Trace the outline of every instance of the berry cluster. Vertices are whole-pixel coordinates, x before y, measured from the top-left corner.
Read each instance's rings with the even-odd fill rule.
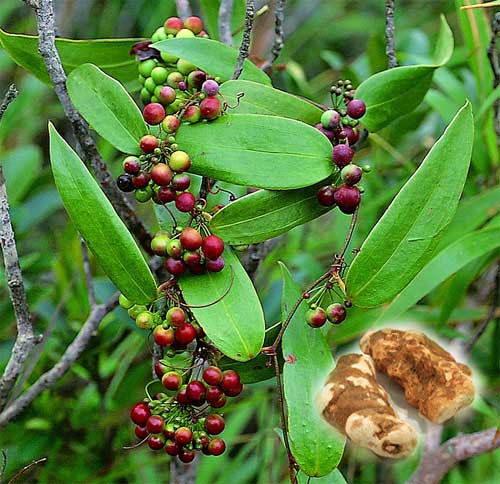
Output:
[[[222,256],[224,249],[224,242],[217,236],[209,234],[205,225],[201,225],[198,230],[192,227],[180,228],[175,228],[173,234],[163,231],[158,232],[151,241],[151,249],[157,255],[166,257],[164,264],[167,271],[174,276],[179,277],[188,270],[193,274],[203,274],[207,272],[219,272],[223,269],[225,264]],[[202,236],[202,231],[208,235]]]
[[[333,303],[327,306],[326,310],[316,304],[312,304],[309,309],[306,316],[307,323],[314,328],[318,328],[323,326],[327,320],[334,324],[341,324],[346,318],[346,310],[345,306],[339,303]]]
[[[352,214],[360,203],[362,190],[356,186],[362,178],[363,169],[352,163],[354,152],[352,146],[359,140],[359,134],[356,127],[366,111],[366,107],[363,101],[354,98],[355,92],[350,80],[340,81],[330,89],[334,108],[324,111],[321,117],[321,121],[315,127],[330,140],[333,146],[332,159],[338,171],[333,183],[324,186],[319,189],[317,197],[320,204],[329,207],[336,204],[343,213]],[[344,182],[336,187],[339,181]]]

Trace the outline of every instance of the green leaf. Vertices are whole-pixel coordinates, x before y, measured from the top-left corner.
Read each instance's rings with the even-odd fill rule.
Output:
[[[68,77],[67,86],[69,94],[75,106],[91,126],[97,132],[119,150],[125,153],[140,154],[139,139],[148,132],[140,110],[121,84],[106,74],[93,64],[84,64],[73,71]]]
[[[144,39],[129,38],[117,39],[76,40],[61,38],[56,38],[56,44],[66,75],[80,65],[90,62],[98,66],[111,76],[130,86],[137,85],[138,74],[135,58],[129,54],[131,46]],[[7,52],[14,62],[32,74],[43,82],[51,84],[43,60],[38,52],[38,37],[34,36],[8,33],[0,29],[0,44]]]
[[[214,77],[220,77],[222,81],[226,81],[232,78],[233,73],[236,66],[238,55],[238,50],[223,44],[217,41],[204,38],[175,38],[157,42],[151,46],[163,52],[167,52],[190,62]],[[249,80],[265,84],[271,84],[269,77],[254,64],[246,58],[244,63],[244,67],[240,77],[243,80]]]
[[[396,119],[414,110],[423,100],[431,84],[434,71],[448,62],[453,52],[453,35],[445,17],[441,15],[441,28],[435,51],[434,64],[399,67],[380,72],[370,77],[361,84],[356,92],[356,97],[363,100],[367,106],[367,112],[361,121],[370,132],[378,131]]]
[[[183,276],[179,282],[184,298],[208,336],[222,353],[234,360],[241,361],[247,361],[255,357],[259,354],[263,344],[265,331],[265,322],[261,304],[251,280],[236,256],[231,249],[225,248],[224,257],[226,266],[224,270],[218,273],[211,273],[204,275]],[[212,303],[222,297],[220,301]],[[195,306],[207,306],[201,308]]]
[[[305,319],[308,308],[307,304],[303,301],[293,317],[283,337],[282,348],[284,361],[283,374],[284,394],[287,407],[289,437],[293,455],[303,472],[310,476],[320,477],[329,474],[338,464],[342,456],[345,441],[321,416],[316,406],[316,398],[334,365],[333,358],[322,332],[308,326]],[[300,289],[284,264],[280,263],[283,282],[282,307],[282,320],[286,319],[296,301],[300,299],[302,294]]]
[[[180,149],[189,153],[192,161],[190,171],[197,174],[236,184],[278,190],[287,190],[306,186],[319,182],[332,174],[331,144],[327,138],[316,129],[298,121],[279,117],[250,114],[230,114],[209,123],[199,123],[181,128],[175,136]]]
[[[422,298],[449,277],[474,260],[500,247],[500,226],[492,226],[466,235],[449,246],[432,259],[425,267],[397,297],[380,317],[385,319],[396,317],[415,304]]]
[[[363,307],[373,307],[388,301],[399,293],[425,265],[430,258],[444,228],[448,225],[456,210],[469,168],[473,139],[473,122],[471,106],[466,103],[428,154],[418,169],[401,190],[366,239],[348,271],[346,283],[349,296],[356,305]]]
[[[116,286],[128,299],[137,303],[146,304],[152,301],[157,295],[155,280],[134,239],[78,156],[50,123],[49,127],[50,141],[50,156],[55,182],[66,209],[73,222],[88,244],[89,248],[95,256],[99,264]]]
[[[311,187],[294,190],[280,191],[274,191],[260,190],[240,198],[226,206],[213,217],[210,223],[210,230],[231,245],[239,245],[257,243],[277,236],[318,217],[331,209],[318,204],[317,191],[321,185],[316,185]]]
[[[344,477],[338,469],[334,469],[331,473],[327,475],[320,478],[316,478],[313,480],[308,481],[308,477],[303,474],[299,473],[298,478],[298,484],[348,484]]]
[[[236,81],[229,81],[222,84],[220,91],[229,105],[236,106],[234,110],[234,114],[261,114],[289,118],[298,120],[310,125],[314,125],[318,123],[323,111],[316,106],[296,96],[274,88],[254,82],[238,80]],[[238,104],[238,95],[243,92],[245,94],[240,99]]]

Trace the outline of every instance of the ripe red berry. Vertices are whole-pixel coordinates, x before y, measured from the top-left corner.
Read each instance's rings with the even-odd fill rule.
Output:
[[[317,198],[320,204],[324,206],[330,207],[334,205],[335,204],[334,197],[335,188],[331,185],[327,185],[320,188],[317,193]]]
[[[226,399],[225,395],[222,395],[218,400],[210,402],[211,407],[215,408],[219,408],[223,407],[226,403]]]
[[[150,410],[147,404],[141,401],[132,408],[130,413],[130,417],[133,422],[138,425],[144,426],[148,420],[151,415]]]
[[[208,259],[206,262],[206,267],[209,272],[218,272],[222,271],[225,265],[224,259],[221,257],[216,258],[218,259],[212,260]]]
[[[140,162],[138,158],[134,156],[129,156],[124,159],[123,164],[123,168],[126,173],[134,175],[139,173],[141,167]]]
[[[222,391],[219,387],[215,386],[209,386],[206,391],[206,398],[207,402],[211,404],[217,402],[220,398],[224,396]]]
[[[179,390],[177,393],[176,398],[179,403],[183,405],[191,404],[190,403],[190,401],[187,395],[186,385],[183,385]]]
[[[198,268],[200,268],[204,271],[204,267],[201,263],[201,256],[199,252],[187,251],[183,253],[183,259],[186,264],[187,264],[189,269],[192,270],[193,266],[195,269],[195,273]]]
[[[343,185],[336,189],[334,196],[335,201],[341,211],[346,214],[350,214],[354,213],[356,209],[359,206],[361,199],[359,188],[346,185]]]
[[[226,395],[230,397],[235,397],[241,393],[243,389],[243,386],[240,382],[238,385],[228,388],[225,391]]]
[[[363,173],[362,169],[358,165],[350,164],[346,166],[341,170],[341,177],[345,184],[352,186],[356,184],[361,180]]]
[[[165,443],[165,439],[163,435],[151,435],[148,439],[148,446],[153,450],[159,450],[163,447]]]
[[[217,385],[222,382],[223,374],[219,367],[214,366],[208,366],[204,371],[202,377],[205,382],[210,385]]]
[[[182,308],[175,306],[169,309],[166,314],[166,321],[170,324],[174,326],[179,326],[184,323],[186,322],[186,314],[185,312]]]
[[[188,75],[188,85],[197,89],[200,89],[206,79],[206,73],[202,71],[198,70],[197,70],[190,72]]]
[[[132,178],[132,182],[135,188],[144,188],[148,185],[150,178],[149,174],[145,172],[141,172]]]
[[[193,194],[186,191],[178,195],[175,200],[175,204],[177,209],[182,212],[190,212],[195,206],[196,200]]]
[[[172,257],[168,257],[165,261],[164,265],[166,270],[170,273],[175,276],[179,276],[183,274],[186,270],[186,266],[183,261],[176,259]]]
[[[333,149],[332,158],[336,165],[341,168],[349,164],[352,160],[354,155],[354,151],[350,147],[345,144],[337,144]]]
[[[208,446],[208,451],[210,455],[217,456],[222,454],[225,450],[225,444],[224,440],[217,438],[213,438],[210,442]]]
[[[189,428],[185,427],[181,427],[175,431],[175,441],[180,445],[185,445],[189,444],[192,440],[193,436],[193,433]]]
[[[364,115],[366,111],[366,107],[365,103],[361,100],[357,99],[352,99],[347,105],[347,113],[351,118],[355,119],[359,119],[364,116]]]
[[[146,426],[149,432],[156,434],[163,432],[164,420],[161,416],[157,415],[151,415],[148,419],[146,423]]]
[[[168,185],[172,179],[173,175],[172,171],[168,165],[164,163],[159,163],[153,167],[151,171],[151,178],[157,185],[164,186]]]
[[[187,250],[194,251],[201,247],[203,240],[201,234],[195,229],[191,227],[187,227],[187,228],[183,230],[180,236],[180,241],[183,247]]]
[[[341,304],[337,303],[333,303],[327,307],[326,312],[329,321],[335,324],[339,324],[345,320],[346,316],[346,311],[345,307]]]
[[[167,187],[162,187],[158,190],[157,194],[158,200],[163,204],[165,204],[171,202],[176,199],[176,194],[175,190],[172,189]]]
[[[192,105],[187,107],[183,117],[184,120],[191,123],[196,123],[200,120],[201,116],[201,111],[199,107],[195,105]]]
[[[184,23],[180,18],[176,17],[171,17],[166,20],[164,24],[165,32],[168,34],[175,34],[179,32],[180,30],[184,28]]]
[[[179,460],[180,460],[184,463],[189,463],[193,461],[195,457],[195,451],[193,450],[182,449],[179,453],[178,456]]]
[[[203,30],[203,22],[200,17],[195,16],[191,16],[186,19],[184,23],[184,27],[192,31],[193,33],[198,34]]]
[[[180,173],[175,175],[172,179],[171,184],[173,189],[179,191],[184,191],[188,189],[191,183],[191,180],[188,174],[182,173]]]
[[[224,419],[220,415],[214,414],[208,414],[205,419],[205,428],[208,433],[213,435],[217,435],[221,433],[224,429],[225,425]]]
[[[187,345],[193,341],[197,336],[195,328],[191,324],[185,322],[175,329],[175,337],[176,341],[182,345]]]
[[[173,391],[178,391],[182,385],[182,376],[177,372],[171,371],[164,374],[161,380],[162,380],[162,385],[167,389]]]
[[[154,366],[154,370],[157,377],[161,379],[164,374],[168,371],[168,367],[163,363],[159,360],[156,360]]]
[[[206,97],[200,104],[200,111],[202,117],[208,120],[213,120],[221,115],[221,104],[218,98],[214,97]]]
[[[315,308],[308,309],[306,316],[306,320],[309,325],[314,328],[318,328],[324,325],[327,319],[326,311],[320,307]]]
[[[145,438],[149,435],[149,433],[146,427],[141,426],[137,425],[134,430],[136,436],[141,440]]]
[[[159,145],[158,139],[155,136],[151,135],[146,135],[141,138],[140,143],[140,147],[143,152],[148,153],[152,153]]]
[[[164,107],[159,103],[150,103],[145,106],[143,111],[143,115],[144,119],[148,124],[153,125],[157,125],[161,123],[164,119],[166,115]]]
[[[174,456],[178,455],[181,450],[181,446],[176,442],[172,440],[167,440],[165,444],[165,451],[168,455],[173,456]]]
[[[359,135],[358,131],[350,126],[347,125],[343,127],[343,130],[345,134],[350,146],[354,145],[358,140],[359,139]]]
[[[224,250],[224,244],[222,240],[218,237],[214,235],[209,235],[203,239],[202,246],[202,250],[206,258],[214,260],[221,256]]]
[[[175,338],[173,329],[169,328],[163,328],[161,324],[153,329],[153,338],[156,344],[162,347],[166,347],[171,345],[174,341]]]
[[[227,393],[228,388],[229,389],[238,387],[239,384],[240,386],[240,377],[238,373],[236,371],[232,370],[228,370],[224,371],[222,376],[222,380],[220,384],[221,388]]]
[[[186,390],[187,396],[191,403],[196,406],[203,404],[205,402],[206,394],[206,387],[201,381],[197,380],[192,380],[187,386]]]

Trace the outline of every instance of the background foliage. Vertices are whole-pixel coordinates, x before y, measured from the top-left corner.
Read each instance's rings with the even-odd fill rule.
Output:
[[[453,31],[456,48],[448,65],[436,71],[423,105],[371,137],[369,143],[358,156],[373,165],[373,172],[363,180],[365,193],[353,244],[357,248],[467,97],[471,100],[477,124],[472,163],[460,208],[436,251],[466,235],[465,253],[497,236],[490,231],[476,240],[469,233],[487,224],[498,226],[499,199],[498,178],[499,153],[488,99],[493,81],[485,54],[488,37],[476,39],[457,8],[462,1],[399,1],[396,19],[398,56],[402,64],[434,64],[433,53],[440,27],[439,14],[444,13]],[[30,478],[37,482],[168,482],[169,462],[164,454],[154,455],[146,449],[123,450],[133,439],[127,409],[143,395],[143,384],[150,372],[150,356],[143,342],[144,336],[120,308],[106,319],[88,349],[54,389],[44,392],[27,412],[0,433],[0,446],[8,452],[6,477],[34,459],[47,456],[47,463],[33,470]],[[72,136],[52,89],[16,66],[0,47],[0,93],[14,80],[21,94],[7,112],[0,127],[0,155],[4,165],[17,240],[31,308],[39,331],[49,330],[50,337],[37,348],[41,360],[28,379],[32,381],[55,362],[84,320],[88,310],[79,239],[63,208],[48,163],[47,119],[51,120],[67,140]],[[285,48],[280,59],[288,67],[273,74],[275,86],[325,103],[329,85],[338,78],[351,78],[356,84],[386,67],[384,38],[384,2],[377,0],[331,2],[290,0],[287,7]],[[287,459],[276,431],[280,421],[276,411],[273,379],[252,385],[227,408],[228,423],[224,435],[231,451],[216,459],[201,459],[197,483],[286,483]],[[419,280],[404,291],[411,302],[392,314],[394,320],[422,322],[442,337],[463,339],[472,322],[485,318],[498,250],[481,253],[464,266],[457,263],[464,251],[441,252],[444,262],[428,269],[427,279],[440,281],[429,294],[418,289]],[[269,325],[280,319],[281,275],[277,260],[284,261],[300,285],[312,281],[324,272],[333,248],[341,246],[350,219],[336,211],[291,231],[265,260],[256,281]],[[146,37],[175,10],[173,2],[152,0],[58,1],[59,35],[72,38]],[[445,437],[497,424],[495,417],[500,409],[500,321],[494,322],[471,353],[482,384],[483,403],[463,421],[445,427]],[[382,463],[364,452],[348,449],[339,467],[349,483],[403,482],[416,467],[418,456],[397,464]],[[455,468],[446,478],[445,483],[479,482],[492,483],[500,481],[500,450],[471,460]],[[19,0],[1,0],[0,26],[8,32],[35,33],[34,16]],[[353,310],[347,323],[329,334],[329,340],[336,353],[345,349],[374,318],[374,310]],[[0,280],[0,366],[5,365],[14,336],[13,318],[3,276]],[[116,176],[121,169],[116,150],[101,139],[99,148]],[[99,299],[106,300],[114,289],[93,261]],[[147,208],[137,208],[151,226],[156,225]],[[240,14],[235,24],[243,22],[242,1],[236,0]],[[442,278],[442,266],[455,268]]]

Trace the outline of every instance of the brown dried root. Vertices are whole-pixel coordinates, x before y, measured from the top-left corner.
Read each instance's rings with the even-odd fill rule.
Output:
[[[413,427],[399,418],[390,403],[388,395],[384,389],[378,384],[373,363],[370,358],[363,355],[350,354],[341,357],[337,362],[335,369],[331,373],[319,399],[323,402],[322,409],[322,414],[326,420],[353,441],[358,446],[367,448],[380,456],[396,459],[406,457],[412,453],[417,443],[417,433]]]
[[[417,408],[423,416],[436,423],[442,423],[455,415],[465,407],[471,404],[474,398],[474,389],[470,369],[465,365],[456,362],[452,355],[422,333],[388,329],[365,334],[359,343],[363,352],[370,355],[374,360],[376,369],[387,375],[404,388],[405,397],[409,404]]]

